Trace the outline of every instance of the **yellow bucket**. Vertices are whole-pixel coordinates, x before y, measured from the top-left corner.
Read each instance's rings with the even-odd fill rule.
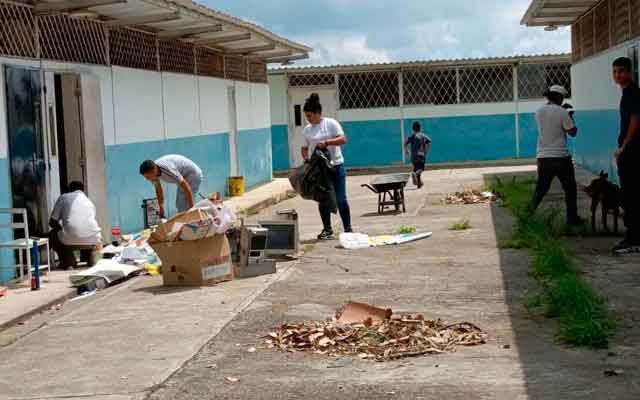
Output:
[[[235,197],[242,196],[245,190],[244,181],[244,177],[240,176],[233,177],[228,177],[228,192],[231,197]]]

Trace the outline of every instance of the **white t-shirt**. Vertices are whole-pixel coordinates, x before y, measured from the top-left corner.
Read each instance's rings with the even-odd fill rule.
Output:
[[[536,118],[539,134],[537,149],[537,158],[561,158],[570,156],[567,144],[567,131],[575,127],[574,121],[563,107],[555,104],[549,103],[537,110],[536,114]]]
[[[56,202],[50,218],[59,221],[62,226],[62,231],[59,232],[58,237],[63,244],[70,245],[94,245],[101,244],[101,230],[96,219],[96,209],[94,205],[84,192],[78,190],[73,192],[62,194]]]
[[[335,120],[331,118],[327,118],[323,117],[319,124],[313,125],[310,124],[305,127],[303,132],[305,139],[305,145],[311,153],[319,143],[342,136],[344,136],[344,132],[340,124]],[[344,159],[341,150],[341,146],[329,146],[328,150],[331,156],[332,165],[340,165],[344,163]]]

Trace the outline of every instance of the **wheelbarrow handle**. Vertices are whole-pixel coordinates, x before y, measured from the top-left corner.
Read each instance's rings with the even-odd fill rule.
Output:
[[[370,190],[375,193],[379,193],[378,191],[373,188],[373,187],[368,184],[362,184],[361,187],[365,187],[369,189]]]

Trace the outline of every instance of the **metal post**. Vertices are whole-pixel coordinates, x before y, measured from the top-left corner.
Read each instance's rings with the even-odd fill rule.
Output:
[[[406,160],[404,149],[403,149],[405,133],[405,124],[404,105],[403,74],[402,69],[398,74],[399,97],[400,117],[400,133],[401,145],[402,163],[405,164]]]
[[[515,109],[515,131],[516,153],[516,158],[520,158],[520,137],[519,114],[519,89],[518,85],[519,73],[518,75],[519,64],[515,63],[513,67],[513,98]]]
[[[460,104],[461,103],[461,99],[460,92],[461,94],[460,85],[460,68],[458,67],[456,67],[456,104]]]
[[[31,248],[32,253],[34,273],[33,274],[33,281],[31,284],[31,290],[40,290],[40,279],[39,256],[39,251],[38,244],[37,240],[34,240],[32,250]]]

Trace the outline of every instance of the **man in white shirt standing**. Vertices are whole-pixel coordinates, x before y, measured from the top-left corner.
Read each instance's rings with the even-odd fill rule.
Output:
[[[76,260],[73,250],[80,250],[83,261],[93,264],[93,252],[102,246],[101,230],[96,219],[96,207],[84,193],[84,185],[80,182],[74,181],[69,184],[69,192],[61,195],[56,202],[50,217],[49,224],[53,229],[50,237],[52,249],[57,253],[63,268],[76,267]],[[87,259],[88,254],[91,259]]]
[[[580,225],[585,222],[577,215],[577,187],[573,162],[567,143],[567,136],[575,137],[578,133],[575,124],[568,111],[561,106],[568,93],[565,88],[559,85],[552,85],[544,95],[549,101],[536,112],[536,118],[539,134],[537,150],[537,164],[538,176],[536,189],[533,197],[531,207],[536,210],[549,189],[554,178],[558,177],[564,189],[567,215],[567,223],[571,225]]]

